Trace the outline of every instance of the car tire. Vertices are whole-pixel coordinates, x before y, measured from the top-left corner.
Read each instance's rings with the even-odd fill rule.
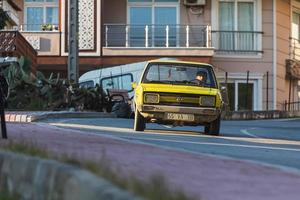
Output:
[[[221,119],[220,115],[218,118],[209,124],[205,126],[204,130],[205,134],[217,136],[219,136],[220,132]]]
[[[135,112],[134,127],[134,131],[144,131],[145,129],[145,119],[136,108]]]
[[[209,133],[209,125],[206,125],[204,128],[204,133],[207,134]]]
[[[122,102],[118,103],[116,103],[112,106],[112,110],[111,112],[115,114],[118,118],[129,118],[131,113],[131,108],[129,104]]]

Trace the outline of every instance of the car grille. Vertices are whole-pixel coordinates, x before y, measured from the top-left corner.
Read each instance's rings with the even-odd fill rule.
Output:
[[[199,101],[200,95],[186,94],[168,93],[159,93],[160,97],[160,105],[166,105],[181,106],[194,107],[198,107],[199,105]]]

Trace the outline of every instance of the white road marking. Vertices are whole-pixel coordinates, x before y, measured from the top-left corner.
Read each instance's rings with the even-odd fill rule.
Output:
[[[108,127],[92,125],[73,124],[56,123],[50,123],[48,124],[61,127],[76,128],[85,129],[89,129],[105,131],[122,132],[129,133],[133,133],[133,130],[128,128],[122,128]]]
[[[288,118],[284,119],[275,119],[271,121],[274,121],[282,122],[293,121],[300,120],[300,118]]]
[[[169,142],[187,144],[209,145],[216,146],[240,147],[243,148],[261,149],[276,150],[289,151],[300,152],[300,147],[299,149],[291,148],[274,147],[268,146],[248,145],[236,144],[223,143],[205,142],[200,142],[186,141],[169,139],[165,139],[147,138],[142,138],[137,134],[133,135],[135,136],[121,136],[121,138],[128,139],[148,141],[154,141]],[[133,133],[132,129],[126,128],[120,128],[108,127],[89,125],[70,124],[52,123],[50,124],[52,125],[62,127],[74,128],[91,129],[105,131],[121,132],[126,133]],[[252,137],[258,138],[259,137],[253,135]],[[221,139],[229,139],[227,138],[221,137],[223,138]],[[215,137],[216,139],[221,138],[219,137]],[[197,136],[200,137],[202,136]]]
[[[258,138],[259,138],[259,137],[255,135],[250,133],[247,129],[243,129],[239,131],[242,131],[240,132],[251,137]]]
[[[300,152],[300,147],[299,149],[289,148],[274,147],[266,146],[248,145],[233,144],[223,143],[204,142],[197,142],[176,140],[166,139],[145,138],[141,138],[135,137],[136,138],[130,137],[122,136],[122,138],[134,139],[141,140],[157,141],[168,142],[178,143],[191,144],[207,145],[218,146],[223,146],[236,147],[249,148],[260,149],[277,150],[289,151]]]

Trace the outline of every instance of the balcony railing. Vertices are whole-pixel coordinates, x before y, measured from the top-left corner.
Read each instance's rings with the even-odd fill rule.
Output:
[[[104,30],[103,47],[127,47],[154,48],[152,47],[165,48],[180,47],[189,48],[202,47],[207,48],[211,47],[211,30],[210,26],[190,25],[137,25],[115,24],[105,24],[103,30]]]
[[[59,25],[57,24],[21,24],[18,28],[19,31],[26,31],[30,32],[31,30],[31,32],[42,31],[58,31],[59,29]]]
[[[218,54],[253,54],[262,53],[261,40],[263,32],[251,31],[219,31],[213,30],[212,33],[212,37],[213,43],[212,43],[216,50]]]
[[[300,61],[300,40],[296,38],[292,38],[291,36],[290,41],[290,59],[296,60]]]
[[[290,79],[291,82],[291,79],[296,79],[300,80],[300,42],[298,39],[294,38],[290,38],[290,54],[289,59],[286,60],[286,77]]]

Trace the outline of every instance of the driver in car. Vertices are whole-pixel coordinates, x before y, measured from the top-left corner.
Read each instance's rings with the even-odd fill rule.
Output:
[[[202,71],[198,71],[196,75],[195,81],[196,80],[198,85],[201,86],[205,85],[206,81],[207,75],[206,73]]]

